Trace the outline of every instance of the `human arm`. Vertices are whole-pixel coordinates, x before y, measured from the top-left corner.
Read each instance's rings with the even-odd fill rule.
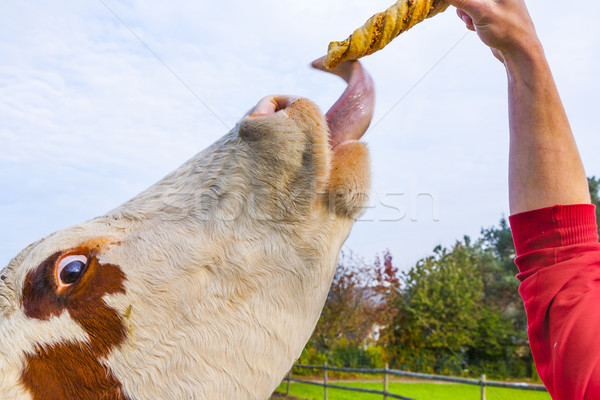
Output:
[[[476,31],[484,43],[491,47],[494,54],[506,67],[508,79],[510,130],[509,183],[512,230],[517,256],[515,261],[519,270],[520,292],[527,313],[529,342],[538,372],[553,398],[575,400],[600,398],[600,345],[597,339],[597,330],[600,319],[600,252],[594,206],[590,205],[590,200],[586,177],[570,127],[542,47],[523,0],[446,0],[458,8],[458,13],[469,29]]]
[[[570,126],[541,44],[523,0],[446,0],[457,8],[458,13],[469,29],[476,31],[483,42],[491,48],[495,56],[505,65],[508,77],[510,133],[509,182],[510,211],[514,214],[555,205],[588,204],[590,200],[586,177]]]

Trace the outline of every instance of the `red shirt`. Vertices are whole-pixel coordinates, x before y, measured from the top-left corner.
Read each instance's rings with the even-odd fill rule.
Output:
[[[551,207],[513,215],[510,220],[517,256],[515,261],[520,272],[516,277],[522,282],[519,290],[527,312],[529,341],[539,375],[553,398],[559,400],[600,399],[600,246],[598,238],[594,205],[572,205]]]

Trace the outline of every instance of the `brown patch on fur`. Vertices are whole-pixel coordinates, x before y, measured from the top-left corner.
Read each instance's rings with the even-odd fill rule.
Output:
[[[126,339],[126,329],[119,313],[104,302],[103,297],[108,294],[124,293],[125,275],[117,265],[99,263],[97,256],[100,249],[106,245],[107,241],[101,239],[88,242],[77,248],[64,252],[56,252],[27,275],[23,290],[23,306],[27,317],[43,320],[47,320],[66,311],[90,336],[90,343],[69,343],[40,347],[36,353],[26,356],[27,363],[20,380],[30,392],[35,400],[42,399],[123,400],[128,398],[123,394],[121,384],[100,360]],[[62,257],[75,254],[87,255],[89,263],[78,282],[59,291],[54,272],[58,260]]]
[[[34,400],[64,400],[68,399],[89,400],[126,400],[127,396],[122,391],[122,385],[107,368],[99,363],[97,359],[92,356],[88,349],[82,348],[83,344],[68,344],[39,349],[36,355],[27,355],[27,366],[21,377],[22,382],[31,394]]]

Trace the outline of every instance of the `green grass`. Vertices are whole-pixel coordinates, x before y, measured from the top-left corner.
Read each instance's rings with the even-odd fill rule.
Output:
[[[478,386],[451,384],[443,384],[416,382],[389,382],[389,392],[421,400],[480,400],[480,390]],[[486,400],[551,400],[549,394],[544,392],[526,391],[515,389],[493,388],[486,388]],[[289,394],[303,399],[316,400],[322,400],[324,388],[318,386],[295,383],[291,383]],[[381,400],[384,396],[328,388],[328,400]],[[338,384],[345,386],[356,387],[379,390],[383,390],[382,382],[349,382],[345,381]],[[282,383],[276,391],[285,392],[286,384]]]

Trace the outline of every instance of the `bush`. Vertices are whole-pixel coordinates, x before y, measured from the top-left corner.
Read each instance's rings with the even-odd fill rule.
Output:
[[[370,368],[384,368],[385,364],[384,358],[384,350],[382,346],[378,346],[367,347],[366,352],[369,359]]]
[[[325,354],[318,352],[315,348],[308,344],[304,349],[300,357],[296,363],[306,365],[323,365],[324,362],[327,361],[327,357]],[[319,373],[319,370],[314,369],[298,368],[293,368],[293,374],[305,376],[309,375],[313,375]]]
[[[332,350],[328,353],[320,352],[310,343],[305,347],[300,357],[296,363],[304,365],[322,365],[326,360],[329,366],[348,368],[359,368],[372,369],[383,368],[385,364],[384,357],[384,349],[380,346],[374,346],[365,348],[355,343],[350,342],[346,338],[342,338],[332,346]],[[293,370],[293,374],[305,376],[321,374],[321,370],[316,369],[296,368]]]

